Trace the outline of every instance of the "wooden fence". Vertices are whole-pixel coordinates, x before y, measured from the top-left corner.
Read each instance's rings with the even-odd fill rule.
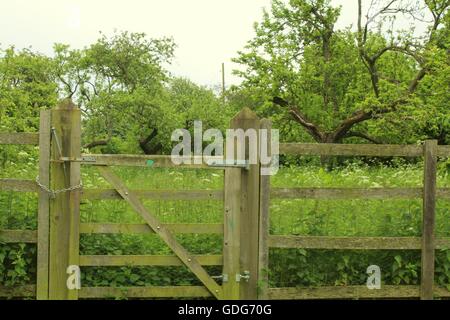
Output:
[[[435,249],[450,248],[450,238],[435,238],[435,208],[437,199],[450,199],[450,188],[436,188],[436,173],[438,157],[450,157],[450,146],[438,146],[435,140],[425,142],[424,146],[412,145],[352,145],[330,144],[280,144],[280,154],[311,156],[365,156],[388,157],[424,157],[424,173],[423,188],[294,188],[288,189],[270,188],[270,176],[261,177],[260,232],[259,277],[262,284],[260,299],[339,299],[362,298],[412,298],[430,299],[434,297],[450,297],[450,292],[445,288],[434,288],[434,275]],[[365,286],[330,287],[308,288],[268,288],[269,251],[270,248],[293,248],[335,250],[421,250],[421,286],[384,286],[379,290],[370,290]],[[269,234],[270,210],[270,199],[279,199],[412,199],[423,198],[423,214],[422,237],[327,237],[280,235],[273,235]]]
[[[35,180],[0,179],[0,191],[29,192],[38,193],[38,230],[0,230],[0,243],[33,243],[37,245],[37,285],[10,288],[0,287],[0,297],[35,297],[40,300],[53,299],[81,299],[114,297],[143,298],[212,297],[220,299],[274,299],[419,297],[430,300],[433,296],[450,297],[447,289],[433,287],[434,264],[434,249],[450,247],[450,239],[434,239],[435,198],[450,199],[450,189],[436,189],[436,169],[437,157],[450,157],[450,146],[437,146],[436,141],[427,141],[424,146],[368,145],[282,144],[280,153],[302,155],[336,155],[425,157],[424,188],[331,189],[270,189],[270,177],[260,175],[260,165],[251,165],[246,169],[235,167],[212,168],[204,164],[175,166],[168,156],[81,154],[81,112],[68,100],[54,109],[41,112],[39,133],[0,134],[0,144],[39,145],[39,178]],[[269,235],[270,199],[381,199],[386,198],[424,199],[423,237],[419,238],[356,238],[280,236]],[[382,290],[369,290],[365,287],[281,288],[269,288],[267,274],[269,259],[269,248],[342,249],[370,250],[377,249],[402,250],[422,250],[422,283],[420,287],[406,286],[384,286]],[[67,277],[66,268],[71,265],[86,266],[185,266],[202,282],[202,286],[136,287],[123,288],[103,287],[83,287],[79,290],[69,290],[66,285]],[[108,166],[126,166],[160,168],[192,168],[224,171],[224,190],[187,190],[179,191],[131,190],[110,170]],[[117,256],[79,255],[80,234],[145,234],[156,233],[175,253],[170,256]],[[223,201],[223,224],[163,224],[143,206],[140,199],[177,200],[210,200]],[[125,200],[146,223],[142,224],[80,223],[80,203],[82,199],[97,200]],[[192,255],[178,243],[173,234],[223,234],[223,255]],[[95,166],[111,185],[111,189],[83,189],[81,185],[81,166]],[[230,128],[255,129],[271,129],[271,123],[266,120],[260,120],[248,109],[244,109],[231,121]],[[223,266],[222,282],[218,282],[205,271],[204,266]]]

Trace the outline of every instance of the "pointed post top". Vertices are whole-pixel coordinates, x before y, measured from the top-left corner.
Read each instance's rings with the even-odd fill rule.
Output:
[[[259,118],[256,113],[249,108],[248,107],[244,107],[242,110],[233,117],[233,120],[238,120],[236,119],[245,120],[250,120],[259,119]]]
[[[61,110],[71,110],[79,108],[72,102],[71,98],[66,98],[59,102],[59,103],[56,107],[56,109]]]

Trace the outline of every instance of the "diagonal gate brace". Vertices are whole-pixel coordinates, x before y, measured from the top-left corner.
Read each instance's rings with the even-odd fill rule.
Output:
[[[118,176],[113,173],[107,166],[102,166],[97,168],[103,176],[132,207],[136,211],[137,211],[151,228],[171,249],[177,256],[197,277],[205,286],[217,299],[221,299],[222,295],[222,288],[215,282],[201,265],[176,239],[160,221],[147,210],[136,195],[128,189]]]

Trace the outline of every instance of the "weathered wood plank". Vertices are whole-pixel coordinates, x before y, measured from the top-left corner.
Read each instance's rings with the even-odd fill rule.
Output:
[[[267,292],[269,284],[269,248],[268,243],[270,220],[270,175],[261,175],[260,180],[260,203],[259,232],[259,245],[258,280],[259,286],[258,299],[263,300],[267,300]],[[267,149],[267,155],[272,156],[271,143],[271,132],[272,126],[270,121],[264,118],[261,122],[261,129],[267,130],[268,135],[267,146],[263,146],[261,141],[261,150]],[[261,169],[270,167],[270,165],[261,165]]]
[[[423,156],[422,147],[417,145],[384,145],[362,144],[319,144],[285,143],[280,145],[280,154],[302,155],[329,156],[372,156],[389,157],[393,156],[416,157]]]
[[[0,191],[4,191],[25,192],[37,192],[40,190],[39,189],[35,181],[31,180],[17,179],[0,179]]]
[[[5,298],[24,298],[24,297],[28,298],[36,296],[36,286],[34,285],[24,285],[20,286],[8,287],[0,286],[0,297]]]
[[[37,234],[38,234],[36,230],[0,230],[0,242],[7,243],[37,243]]]
[[[239,300],[240,296],[240,282],[235,281],[237,274],[240,274],[240,235],[241,201],[241,169],[237,168],[227,168],[225,171],[224,187],[225,191],[224,210],[224,238],[223,251],[224,265],[223,274],[227,275],[229,280],[222,283],[224,299],[229,300]]]
[[[54,300],[59,300],[76,299],[77,290],[69,290],[67,286],[67,267],[70,265],[77,265],[76,252],[78,250],[77,243],[79,236],[77,232],[78,224],[78,214],[76,206],[73,205],[73,192],[64,192],[56,195],[56,197],[50,201],[50,236],[49,289],[49,299]],[[52,160],[60,160],[61,157],[71,157],[76,156],[79,151],[79,136],[80,131],[79,126],[81,114],[80,109],[73,104],[70,100],[64,100],[62,103],[52,110],[52,124],[55,134],[52,140],[52,149],[51,156]],[[69,162],[51,161],[51,188],[54,190],[61,190],[78,185],[77,171],[76,164]]]
[[[223,200],[223,190],[131,190],[138,197],[142,199],[151,200]],[[113,189],[85,189],[82,194],[82,199],[89,200],[124,200],[117,191]]]
[[[259,246],[258,242],[259,236],[259,202],[260,157],[260,140],[259,135],[261,123],[258,117],[253,111],[248,108],[244,108],[230,121],[230,128],[255,133],[256,143],[247,139],[237,139],[238,143],[232,143],[236,150],[245,150],[244,155],[234,151],[235,156],[234,159],[231,156],[227,155],[228,160],[251,160],[249,170],[241,170],[241,189],[240,248],[240,256],[241,272],[248,271],[250,276],[249,279],[240,283],[240,300],[257,300],[258,260]],[[227,139],[227,147],[230,142],[235,142]],[[253,150],[255,154],[251,154],[250,150]]]
[[[450,199],[450,188],[438,188],[436,192],[436,194],[437,198],[442,199]]]
[[[209,275],[196,259],[182,246],[179,243],[173,235],[161,224],[159,220],[154,217],[139,200],[137,196],[133,194],[117,176],[107,167],[98,167],[99,171],[108,182],[112,184],[125,200],[131,205],[134,210],[140,214],[140,215],[182,261],[198,278],[216,298],[220,299],[222,296],[222,289]]]
[[[80,211],[81,189],[74,189],[69,192],[69,202],[70,224],[69,253],[68,260],[69,266],[79,266],[79,261],[80,233],[79,231],[80,223]],[[73,158],[77,158],[81,157],[81,111],[77,106],[70,114],[70,118],[68,121],[70,124],[70,144],[69,157]],[[75,162],[70,164],[70,186],[79,186],[81,183],[81,163]],[[68,299],[71,300],[78,300],[78,290],[69,290]]]
[[[80,234],[85,234],[153,234],[154,232],[148,224],[115,224],[93,223],[80,223]],[[223,234],[223,224],[161,224],[170,231],[177,234]]]
[[[437,186],[437,140],[429,140],[425,142],[423,150],[424,156],[424,185],[423,208],[422,236],[421,273],[421,300],[429,300],[433,299],[434,274],[435,260],[435,233],[436,190]]]
[[[136,256],[138,255],[82,255],[79,260],[80,266],[184,266],[183,262],[176,256],[158,255]],[[218,266],[223,265],[223,259],[222,255],[195,255],[194,257],[202,266]]]
[[[304,236],[274,235],[269,235],[269,247],[274,248],[300,248],[309,249],[348,250],[421,250],[421,238],[417,237],[346,237]],[[450,238],[436,238],[436,249],[443,249],[450,248]]]
[[[108,287],[82,287],[79,293],[79,298],[85,299],[94,298],[204,298],[211,297],[211,293],[204,287],[200,286],[170,286],[158,287],[120,287],[116,288]]]
[[[49,195],[45,190],[39,189],[38,214],[38,225],[37,264],[37,293],[36,291],[37,300],[48,300],[49,266],[49,236],[50,230]],[[50,184],[50,156],[51,148],[50,144],[51,134],[51,110],[42,110],[40,113],[39,150],[39,182],[48,187]]]
[[[423,188],[288,188],[275,188],[270,191],[272,199],[349,199],[387,199],[391,198],[400,199],[412,199],[421,198],[423,194]]]
[[[437,156],[440,157],[450,157],[450,145],[439,145],[437,149]]]
[[[0,133],[0,145],[4,144],[5,145],[38,145],[39,143],[39,134],[37,133]]]
[[[272,288],[268,290],[268,298],[276,300],[317,299],[364,299],[383,298],[387,299],[398,298],[419,298],[420,294],[420,286],[388,286],[384,285],[380,290],[370,290],[365,286],[333,287],[301,288]],[[450,292],[444,288],[436,288],[435,292],[437,296],[444,297],[450,297]]]
[[[97,154],[83,154],[79,162],[84,165],[103,166],[128,166],[154,168],[177,168],[200,169],[204,169],[223,170],[223,168],[212,167],[207,165],[207,162],[215,160],[219,161],[223,159],[220,157],[202,157],[203,161],[201,164],[196,164],[196,157],[188,157],[184,158],[192,164],[184,164],[178,165],[173,162],[171,155],[125,155]]]

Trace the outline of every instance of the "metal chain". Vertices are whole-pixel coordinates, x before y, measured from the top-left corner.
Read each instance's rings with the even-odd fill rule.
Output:
[[[66,188],[57,190],[52,190],[47,186],[46,186],[40,182],[39,177],[38,175],[36,178],[36,182],[40,188],[47,192],[52,198],[55,198],[57,194],[74,191],[82,188],[83,186],[82,182],[80,180],[80,184]]]

